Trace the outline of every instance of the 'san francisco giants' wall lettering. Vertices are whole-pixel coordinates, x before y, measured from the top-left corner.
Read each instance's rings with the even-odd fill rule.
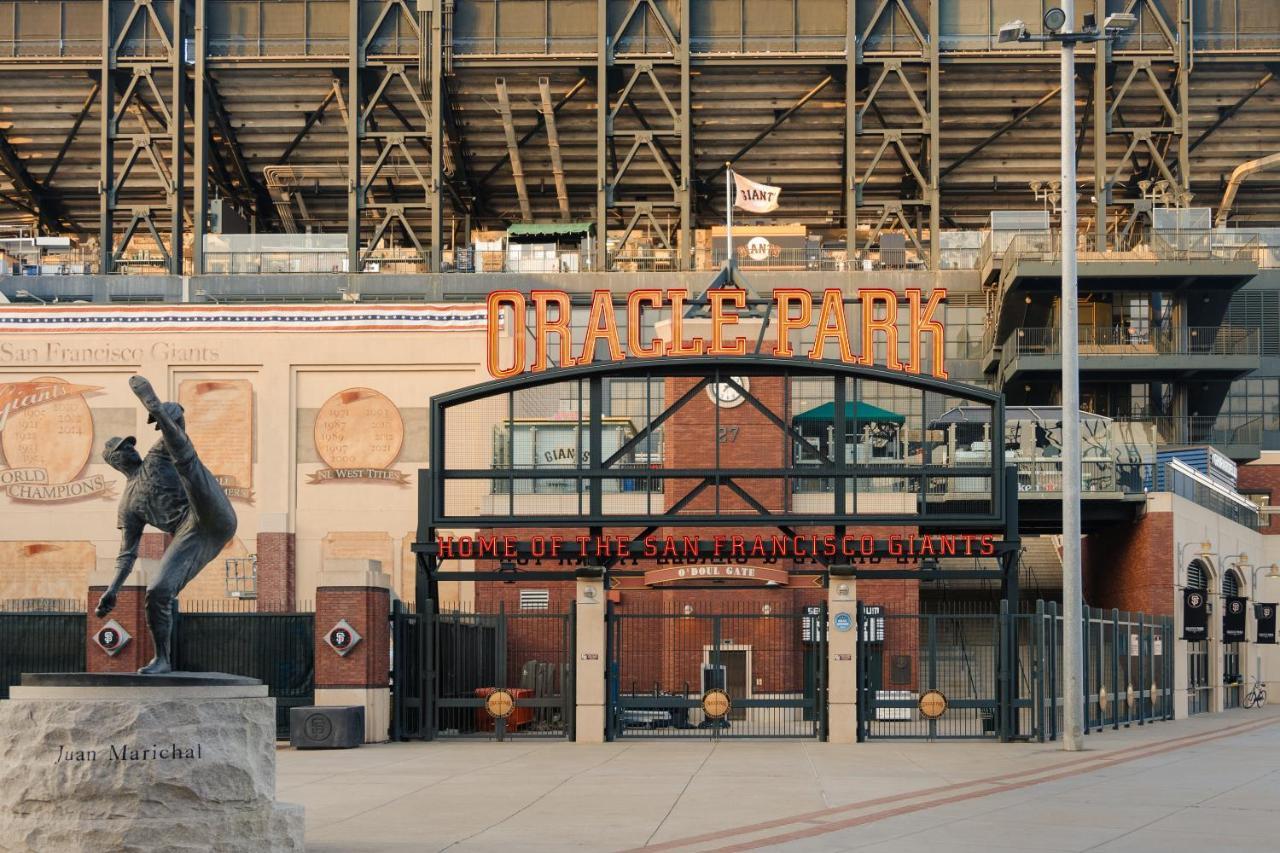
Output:
[[[321,483],[345,480],[371,480],[407,484],[407,474],[390,468],[398,456],[404,439],[404,424],[399,411],[392,401],[376,390],[358,387],[344,390],[330,397],[319,410],[315,424],[314,437],[317,453],[329,467],[311,474],[309,483]]]
[[[608,359],[697,356],[746,355],[749,339],[733,333],[747,304],[743,290],[714,290],[707,292],[712,330],[710,339],[684,337],[684,313],[691,294],[686,290],[638,289],[628,295],[626,306],[626,355],[623,348],[611,291],[598,289],[593,295],[584,337],[575,354],[570,327],[571,306],[569,293],[557,290],[534,290],[527,296],[513,289],[489,293],[487,368],[495,378],[509,378],[524,372],[592,363],[599,344],[608,349]],[[925,301],[920,289],[906,289],[909,356],[905,364],[899,360],[899,294],[886,288],[865,288],[857,291],[860,313],[852,331],[845,316],[845,296],[838,287],[824,290],[814,324],[814,296],[808,289],[782,288],[774,290],[774,355],[781,357],[796,356],[789,335],[815,325],[815,341],[805,356],[820,361],[829,343],[835,345],[844,363],[872,365],[877,339],[884,340],[887,369],[919,374],[922,370],[922,340],[926,332],[930,337],[932,375],[946,380],[944,326],[935,316],[948,291],[936,288]],[[643,310],[670,310],[670,341],[656,336],[646,345],[641,338]],[[512,314],[512,358],[502,365],[499,350],[504,313]],[[527,360],[527,309],[534,308],[533,356]],[[559,343],[560,364],[550,364],[550,340],[554,335]]]
[[[0,484],[9,498],[20,501],[51,502],[110,495],[111,483],[101,474],[78,479],[90,457],[94,440],[92,414],[83,395],[101,389],[97,386],[72,384],[60,378],[46,376],[27,381],[0,385],[0,440],[7,467],[0,470]]]

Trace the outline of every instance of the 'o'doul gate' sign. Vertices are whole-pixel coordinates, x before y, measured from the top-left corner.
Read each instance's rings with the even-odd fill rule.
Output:
[[[602,347],[608,352],[608,359],[747,355],[749,337],[735,333],[747,304],[746,292],[737,288],[707,291],[711,333],[709,337],[684,335],[684,315],[691,296],[686,289],[637,289],[627,295],[624,315],[620,320],[611,291],[594,291],[583,338],[575,347],[571,330],[572,311],[569,293],[557,290],[532,290],[528,295],[514,290],[493,291],[488,295],[487,364],[490,375],[500,379],[560,367],[591,364]],[[935,316],[946,297],[946,289],[934,289],[926,298],[919,289],[905,289],[906,329],[899,328],[899,295],[890,288],[859,288],[856,297],[860,307],[852,324],[845,314],[845,293],[837,287],[824,290],[815,311],[815,294],[804,288],[780,288],[773,291],[772,354],[780,358],[803,357],[821,361],[829,344],[834,344],[843,363],[872,365],[877,335],[885,341],[885,368],[915,374],[922,373],[922,352],[927,334],[932,376],[948,379],[944,361],[945,337],[943,323]],[[645,310],[667,312],[671,323],[666,337],[653,336],[647,343],[642,338],[642,318]],[[511,356],[503,364],[500,349],[504,315],[511,316]],[[806,353],[793,347],[791,334],[813,327],[815,340]],[[905,329],[910,352],[905,364],[899,358],[899,338]],[[559,341],[559,364],[551,364],[551,337]],[[532,355],[529,359],[529,311],[533,307]],[[623,349],[620,328],[625,328],[626,353]]]

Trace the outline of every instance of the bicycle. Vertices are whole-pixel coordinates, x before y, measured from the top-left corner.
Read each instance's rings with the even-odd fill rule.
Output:
[[[1253,679],[1253,686],[1243,698],[1242,703],[1243,707],[1247,709],[1256,707],[1261,708],[1266,704],[1266,684]]]

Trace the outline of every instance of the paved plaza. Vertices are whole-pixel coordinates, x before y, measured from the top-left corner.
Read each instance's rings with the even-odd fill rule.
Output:
[[[279,752],[279,799],[306,805],[309,851],[650,849],[680,851],[771,849],[801,851],[1036,850],[1198,851],[1273,850],[1280,835],[1280,707],[1259,711],[1239,711],[1089,736],[1084,753],[1066,754],[1050,744],[880,742],[850,746],[801,741],[673,742],[637,740],[593,746],[558,742],[443,742],[366,746],[354,751]]]

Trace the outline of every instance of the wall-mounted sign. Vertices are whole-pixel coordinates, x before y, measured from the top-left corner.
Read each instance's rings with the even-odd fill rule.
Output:
[[[231,499],[252,502],[254,419],[253,387],[248,379],[208,380],[184,380],[179,386],[178,401],[184,407],[187,431],[206,465]]]
[[[505,719],[512,714],[515,708],[515,701],[512,693],[504,689],[493,689],[485,698],[485,710],[493,719]]]
[[[786,569],[773,567],[726,564],[694,565],[668,566],[644,572],[644,581],[647,586],[659,586],[683,582],[715,581],[741,581],[782,586],[789,584],[790,574]]]
[[[130,642],[131,636],[119,623],[112,619],[102,626],[94,635],[93,639],[100,648],[110,656],[115,656]]]
[[[1195,589],[1183,589],[1183,628],[1182,639],[1190,641],[1199,641],[1207,639],[1208,613],[1208,602],[1207,595],[1204,591]]]
[[[718,688],[714,688],[705,693],[702,700],[702,709],[708,719],[717,720],[726,717],[732,708],[732,700],[727,692]]]
[[[344,618],[337,623],[324,636],[325,643],[341,656],[346,656],[363,638]]]
[[[1223,643],[1229,643],[1244,642],[1246,635],[1246,599],[1241,597],[1226,597],[1223,610]]]
[[[92,413],[83,395],[100,390],[100,386],[74,384],[60,378],[46,376],[27,381],[0,385],[0,445],[3,449],[6,468],[0,468],[0,484],[10,499],[31,502],[54,502],[95,497],[110,497],[112,483],[100,474],[78,479],[91,457],[94,436]]]
[[[920,695],[918,702],[918,708],[922,717],[929,720],[937,720],[947,711],[948,703],[946,696],[939,690],[929,690]]]
[[[377,481],[408,484],[407,475],[390,467],[398,456],[404,439],[404,424],[399,410],[391,400],[381,393],[370,388],[356,387],[336,393],[324,403],[317,414],[314,431],[315,447],[320,458],[329,466],[310,475],[309,484],[354,480]]]
[[[595,291],[581,342],[575,342],[571,331],[572,311],[569,293],[557,290],[533,290],[528,296],[517,290],[492,291],[488,297],[487,369],[494,378],[510,378],[525,372],[593,363],[599,350],[607,350],[607,359],[746,355],[752,343],[735,329],[747,307],[746,291],[726,288],[706,292],[711,328],[710,338],[684,335],[685,315],[691,296],[688,290],[639,289],[628,294],[624,316],[620,321],[610,290]],[[936,317],[948,291],[938,287],[926,299],[919,289],[905,289],[905,324],[899,329],[899,294],[887,288],[859,288],[852,327],[846,313],[845,293],[839,288],[826,288],[815,311],[814,294],[805,288],[780,288],[773,291],[770,349],[778,358],[803,357],[821,361],[830,343],[844,363],[872,365],[877,342],[883,342],[886,369],[918,374],[923,370],[922,352],[927,334],[933,376],[945,379],[945,333],[942,320]],[[670,318],[669,340],[659,337],[643,340],[644,312]],[[794,349],[795,335],[812,328],[814,343],[803,353]],[[511,355],[504,364],[500,348],[510,318]],[[909,358],[903,363],[899,357],[899,339],[905,333]],[[558,364],[552,362],[552,337],[559,351]],[[620,328],[625,328],[626,353],[623,348]],[[527,314],[533,308],[533,328]]]
[[[1272,603],[1256,603],[1255,608],[1255,617],[1257,625],[1257,637],[1256,642],[1264,644],[1276,644],[1276,617],[1277,605]]]
[[[848,632],[853,627],[853,620],[850,614],[842,611],[836,614],[834,618],[834,626],[837,631],[842,632]]]

